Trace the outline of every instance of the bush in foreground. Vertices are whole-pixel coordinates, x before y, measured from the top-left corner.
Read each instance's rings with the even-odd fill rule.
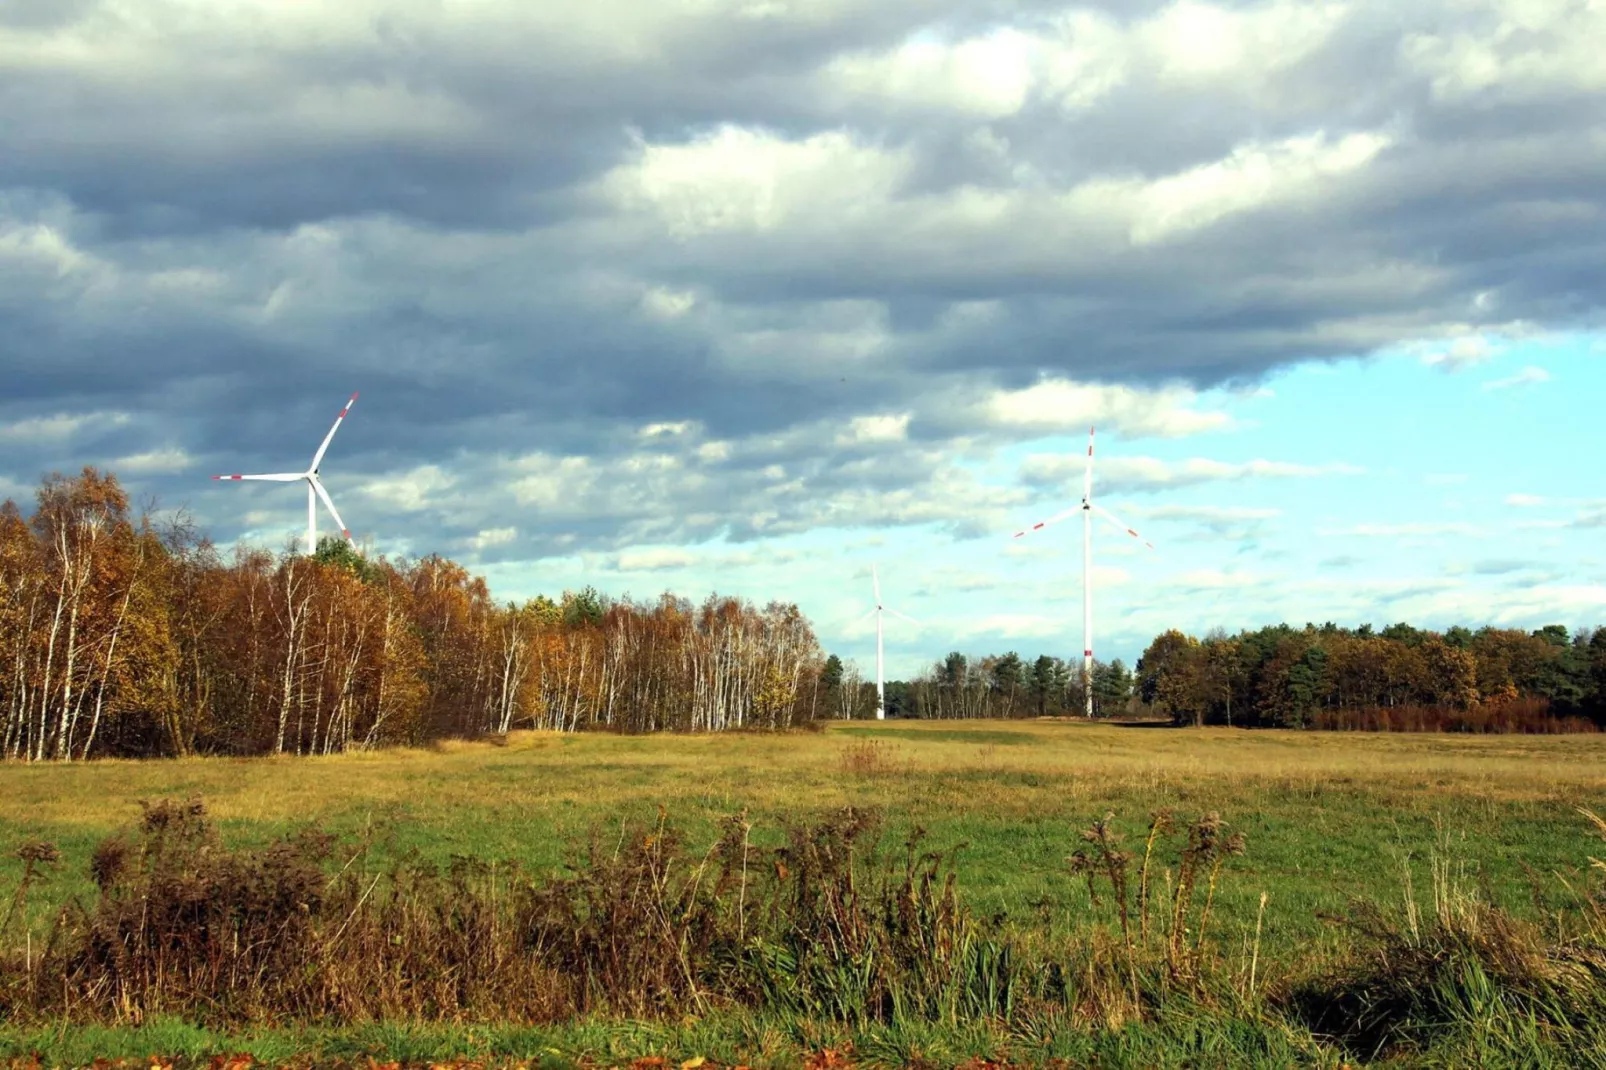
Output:
[[[785,828],[780,848],[758,848],[744,815],[731,816],[708,851],[692,851],[668,819],[593,835],[563,878],[539,883],[514,866],[464,857],[438,868],[410,858],[377,867],[372,843],[346,845],[311,829],[255,851],[223,847],[199,801],[148,804],[137,829],[104,842],[92,857],[96,901],[63,911],[42,941],[17,936],[30,888],[55,860],[49,845],[28,844],[25,870],[0,926],[0,1056],[35,1026],[188,1023],[229,1032],[336,1030],[307,1041],[337,1057],[339,1030],[420,1029],[432,1053],[524,1028],[583,1055],[585,1030],[653,1029],[737,1058],[745,1051],[856,1051],[868,1061],[958,1063],[969,1057],[1154,1065],[1219,1061],[1316,1062],[1385,1057],[1497,1061],[1527,1050],[1570,1064],[1606,1049],[1606,903],[1597,869],[1568,883],[1575,901],[1550,932],[1520,922],[1483,900],[1437,862],[1432,912],[1357,903],[1348,922],[1356,940],[1350,958],[1297,978],[1259,959],[1259,930],[1230,934],[1243,953],[1228,961],[1214,913],[1219,888],[1248,844],[1214,813],[1186,822],[1158,813],[1129,851],[1108,815],[1082,832],[1068,875],[1086,881],[1093,907],[1053,943],[974,916],[957,890],[953,850],[928,850],[920,833],[887,847],[876,814],[851,808]],[[469,1022],[497,1024],[471,1042],[453,1032]]]

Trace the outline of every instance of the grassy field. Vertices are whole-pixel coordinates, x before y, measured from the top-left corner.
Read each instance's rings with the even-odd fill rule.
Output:
[[[839,725],[819,734],[650,737],[515,735],[503,746],[481,743],[338,757],[266,760],[201,759],[60,766],[0,766],[0,895],[14,886],[21,869],[10,848],[27,839],[44,839],[62,848],[63,861],[28,904],[34,927],[70,898],[92,894],[86,866],[95,843],[138,819],[140,799],[201,797],[229,843],[257,844],[309,822],[354,837],[378,832],[385,851],[516,860],[536,875],[558,873],[583,839],[664,813],[695,842],[713,842],[719,819],[746,810],[758,843],[779,842],[783,823],[850,805],[884,811],[889,845],[919,826],[933,848],[966,844],[958,856],[959,889],[978,912],[1045,939],[1085,921],[1089,895],[1065,864],[1090,822],[1111,810],[1130,841],[1138,840],[1151,812],[1170,807],[1183,819],[1213,810],[1248,837],[1247,855],[1231,861],[1217,906],[1225,942],[1246,946],[1264,891],[1264,970],[1289,974],[1342,952],[1348,936],[1333,922],[1357,896],[1398,905],[1409,870],[1418,895],[1431,886],[1429,856],[1445,857],[1488,897],[1529,918],[1554,909],[1528,876],[1574,872],[1599,850],[1577,808],[1606,812],[1606,737],[1468,737],[1231,731],[1050,722]]]
[[[923,826],[933,847],[968,844],[959,856],[962,887],[978,909],[1036,925],[1085,900],[1064,865],[1083,828],[1109,810],[1136,835],[1152,811],[1171,806],[1183,817],[1214,809],[1250,840],[1224,905],[1244,912],[1264,889],[1273,896],[1267,919],[1272,941],[1322,939],[1321,913],[1341,911],[1352,895],[1383,896],[1400,886],[1402,859],[1412,858],[1422,888],[1428,852],[1441,842],[1480,870],[1496,893],[1519,909],[1530,899],[1523,863],[1540,871],[1583,863],[1588,844],[1577,806],[1606,811],[1606,737],[1465,737],[1200,730],[1036,722],[840,725],[823,734],[634,737],[515,734],[507,746],[452,744],[436,750],[277,760],[200,759],[59,766],[0,765],[0,842],[44,838],[62,848],[66,861],[50,899],[88,890],[86,862],[95,842],[137,820],[141,799],[200,796],[231,842],[258,843],[310,821],[353,835],[374,824],[386,825],[392,850],[416,849],[442,861],[456,854],[521,861],[537,872],[561,868],[574,842],[626,819],[649,820],[660,807],[695,839],[712,840],[717,819],[747,809],[758,840],[777,840],[781,821],[848,805],[883,809],[890,840]],[[14,881],[19,865],[8,856],[0,881]]]

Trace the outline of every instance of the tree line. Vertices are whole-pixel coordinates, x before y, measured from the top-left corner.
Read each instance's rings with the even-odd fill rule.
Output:
[[[1587,731],[1606,724],[1606,627],[1571,631],[1557,624],[1535,630],[1453,627],[1439,633],[1398,622],[1377,632],[1370,624],[1351,629],[1328,623],[1297,628],[1284,623],[1231,635],[1219,630],[1200,639],[1172,629],[1154,638],[1131,671],[1119,660],[1094,663],[1092,677],[1095,717],[1129,714],[1162,717],[1186,724],[1323,729],[1508,731]],[[1044,655],[1028,663],[1015,652],[973,658],[954,651],[911,680],[886,683],[888,716],[924,718],[994,718],[1077,715],[1083,710],[1081,665]],[[833,716],[868,716],[874,709],[873,685],[863,685],[850,670],[833,674],[829,661],[825,689]]]
[[[973,657],[955,650],[911,680],[885,682],[887,717],[962,719],[1081,715],[1084,709],[1082,665],[1046,654],[1029,661],[1016,652]],[[846,719],[873,716],[875,707],[874,683],[866,683],[858,669],[832,655],[827,661],[821,680],[828,716]],[[1134,673],[1118,658],[1108,662],[1094,660],[1091,676],[1095,716],[1111,716],[1130,711],[1134,692]]]
[[[1606,628],[1570,630],[1558,624],[1534,630],[1452,627],[1440,633],[1398,623],[1375,632],[1369,625],[1351,629],[1329,623],[1298,628],[1283,624],[1231,635],[1218,631],[1201,640],[1172,629],[1155,638],[1137,663],[1137,695],[1155,711],[1189,723],[1285,727],[1474,727],[1490,717],[1503,718],[1519,730],[1544,730],[1606,722]]]
[[[227,556],[180,519],[158,524],[147,509],[136,515],[116,478],[88,467],[78,476],[45,478],[29,516],[10,500],[0,506],[0,757],[69,760],[116,755],[307,754],[502,732],[518,727],[631,731],[783,728],[820,716],[822,655],[809,623],[794,605],[711,596],[699,605],[667,594],[653,602],[608,599],[591,588],[514,604],[495,601],[481,578],[439,555],[409,560],[365,559],[343,541],[326,538],[312,556],[239,547]]]

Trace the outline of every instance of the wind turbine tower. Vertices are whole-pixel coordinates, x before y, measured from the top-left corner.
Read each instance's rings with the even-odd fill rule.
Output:
[[[876,624],[876,720],[885,720],[883,622],[883,613],[890,613],[918,627],[920,623],[897,610],[884,606],[881,595],[877,566],[872,564],[872,578],[875,603],[870,613],[874,615]]]
[[[1083,533],[1084,643],[1082,679],[1085,715],[1091,719],[1094,713],[1092,686],[1093,648],[1093,516],[1097,514],[1131,537],[1141,542],[1150,550],[1154,549],[1153,545],[1145,540],[1134,530],[1107,510],[1093,502],[1094,429],[1090,427],[1084,477],[1084,491],[1080,505],[1063,511],[1014,534],[1013,538],[1020,538],[1081,512],[1083,519]]]

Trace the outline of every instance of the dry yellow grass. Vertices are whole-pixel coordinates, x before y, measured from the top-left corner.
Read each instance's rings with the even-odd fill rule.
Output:
[[[10,822],[111,827],[128,822],[140,799],[164,795],[200,795],[220,820],[253,822],[298,822],[359,807],[414,806],[427,811],[521,806],[617,809],[634,803],[748,806],[759,812],[847,805],[907,805],[912,781],[930,800],[1027,809],[1040,793],[1071,800],[1185,792],[1226,802],[1266,791],[1320,792],[1330,788],[1369,790],[1396,797],[1461,795],[1506,801],[1591,801],[1606,793],[1606,736],[1488,737],[1152,728],[1032,721],[851,724],[819,734],[631,737],[514,732],[506,746],[467,742],[328,757],[260,759],[203,758],[62,765],[0,765],[0,797]],[[843,766],[843,750],[862,740],[875,740],[887,760],[883,776],[856,776]],[[1002,779],[981,797],[952,781],[977,776]]]
[[[958,856],[960,894],[984,919],[1002,915],[1028,948],[1062,948],[1093,924],[1111,925],[1109,903],[1096,910],[1066,863],[1089,823],[1114,810],[1112,828],[1138,847],[1150,812],[1169,807],[1184,821],[1212,809],[1248,838],[1248,853],[1226,862],[1210,922],[1226,970],[1256,971],[1261,988],[1283,984],[1352,949],[1352,933],[1334,922],[1358,896],[1381,901],[1398,913],[1408,871],[1419,898],[1432,895],[1434,864],[1521,913],[1553,917],[1568,904],[1542,901],[1563,887],[1552,875],[1587,879],[1606,803],[1606,737],[1465,737],[1177,729],[1037,722],[839,724],[820,734],[631,737],[516,733],[502,745],[486,742],[320,758],[216,759],[0,767],[0,903],[9,897],[20,869],[11,850],[26,838],[58,843],[66,861],[31,890],[25,915],[30,939],[41,943],[63,902],[93,897],[85,865],[97,840],[137,819],[140,799],[200,796],[229,841],[256,843],[310,821],[374,843],[379,860],[415,850],[436,862],[457,854],[516,860],[538,881],[558,871],[578,840],[596,832],[614,844],[622,821],[655,822],[660,806],[694,843],[710,841],[721,817],[745,809],[753,821],[756,850],[778,843],[781,823],[847,804],[884,810],[892,845],[915,826],[927,829],[931,846],[968,845]],[[1156,853],[1155,886],[1170,884],[1177,846]],[[1530,888],[1529,872],[1544,875],[1549,891]]]
[[[1063,863],[1083,827],[1109,809],[1131,830],[1162,805],[1187,813],[1218,810],[1251,838],[1239,886],[1224,897],[1224,916],[1251,915],[1261,890],[1272,891],[1271,937],[1321,934],[1315,913],[1341,911],[1352,894],[1392,894],[1403,854],[1423,860],[1443,828],[1460,837],[1469,856],[1487,862],[1490,883],[1519,905],[1527,899],[1520,866],[1587,865],[1578,807],[1606,810],[1606,737],[1460,737],[1147,728],[1036,721],[841,725],[821,734],[634,737],[516,733],[503,747],[481,742],[320,758],[200,759],[59,766],[0,765],[0,850],[29,836],[60,843],[76,875],[96,840],[137,818],[139,799],[201,796],[229,839],[258,840],[312,820],[352,835],[369,825],[388,828],[391,844],[443,859],[456,852],[515,859],[547,873],[562,863],[573,840],[625,819],[650,819],[660,805],[694,836],[711,835],[717,818],[746,808],[764,836],[783,820],[844,805],[880,807],[894,834],[921,825],[936,845],[966,842],[961,878],[980,908],[1049,921],[1078,896]],[[80,876],[56,883],[57,896],[85,887]],[[0,895],[16,866],[0,861]],[[845,758],[854,747],[875,755],[867,762]]]

